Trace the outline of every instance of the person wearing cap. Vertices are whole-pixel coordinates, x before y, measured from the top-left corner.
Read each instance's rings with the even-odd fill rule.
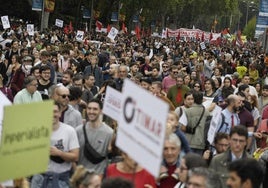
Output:
[[[25,78],[24,81],[25,88],[20,91],[15,95],[14,100],[14,104],[22,104],[26,103],[37,102],[42,101],[42,99],[41,95],[37,90],[38,83],[36,78],[33,76],[29,76]]]

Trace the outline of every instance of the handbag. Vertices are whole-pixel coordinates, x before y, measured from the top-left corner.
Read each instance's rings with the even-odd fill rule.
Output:
[[[195,134],[196,129],[198,126],[204,114],[205,110],[204,106],[203,105],[203,110],[201,115],[196,125],[194,126],[196,127],[192,127],[186,126],[186,133],[191,134]]]
[[[86,158],[88,160],[94,164],[97,164],[103,161],[106,157],[103,156],[98,153],[91,145],[88,141],[87,134],[86,136],[85,124],[83,127],[84,136],[85,140],[84,151],[84,155]]]

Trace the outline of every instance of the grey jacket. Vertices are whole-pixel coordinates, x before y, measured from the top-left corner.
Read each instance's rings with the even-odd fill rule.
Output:
[[[210,168],[217,172],[220,176],[223,188],[227,188],[226,183],[226,182],[228,178],[228,165],[231,163],[232,159],[231,150],[227,150],[226,152],[220,154],[213,157],[209,167]],[[242,155],[242,158],[250,158],[251,156],[247,153],[244,151]]]

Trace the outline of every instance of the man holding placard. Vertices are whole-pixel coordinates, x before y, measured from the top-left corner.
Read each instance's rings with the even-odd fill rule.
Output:
[[[34,175],[31,184],[31,188],[39,188],[44,187],[49,188],[53,188],[57,187],[62,188],[69,188],[70,171],[72,167],[72,162],[76,162],[78,160],[79,152],[79,145],[77,136],[75,132],[74,128],[66,124],[60,122],[59,119],[61,114],[60,111],[60,104],[56,103],[53,110],[54,117],[53,124],[53,131],[51,137],[50,158],[47,172],[42,174]]]

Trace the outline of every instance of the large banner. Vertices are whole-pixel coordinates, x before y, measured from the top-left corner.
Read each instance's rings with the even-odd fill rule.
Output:
[[[257,38],[264,32],[267,27],[268,29],[268,0],[261,0],[260,3],[259,13],[257,19],[256,27],[255,32],[255,38]]]
[[[190,40],[194,39],[204,41],[211,41],[209,40],[214,39],[216,40],[220,35],[221,37],[221,33],[215,33],[205,32],[199,29],[192,29],[182,28],[174,30],[167,28],[165,34],[166,32],[166,37],[177,38],[183,38],[185,40]]]

